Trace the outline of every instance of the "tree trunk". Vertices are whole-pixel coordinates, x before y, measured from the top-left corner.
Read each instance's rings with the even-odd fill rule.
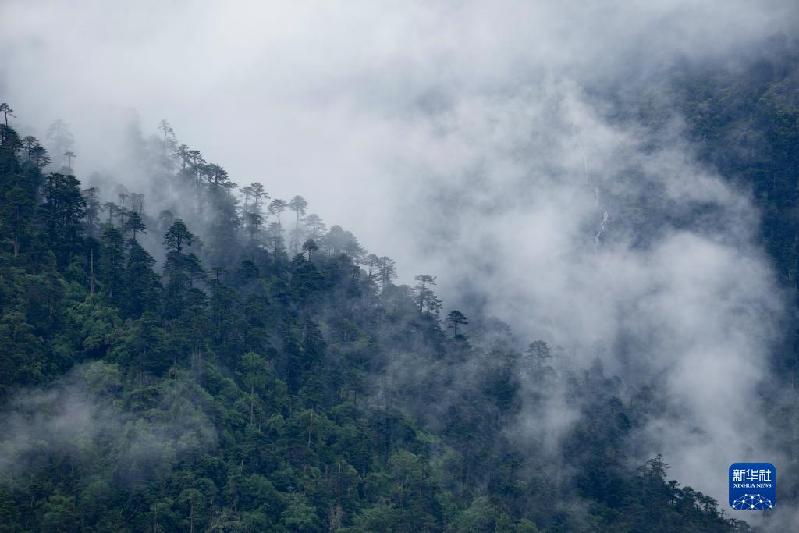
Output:
[[[14,242],[13,244],[14,246],[14,258],[18,257],[19,249],[19,230],[20,210],[19,205],[15,205],[16,222]]]
[[[94,248],[90,249],[90,294],[93,295],[95,291],[95,278],[93,262],[93,249]]]
[[[250,402],[250,425],[252,425],[254,420],[254,383],[251,383]]]
[[[190,533],[193,533],[193,510],[194,508],[193,501],[190,501]]]

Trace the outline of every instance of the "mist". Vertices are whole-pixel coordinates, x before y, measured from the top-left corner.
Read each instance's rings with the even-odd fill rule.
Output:
[[[306,196],[313,212],[352,231],[368,250],[396,259],[402,283],[423,272],[435,275],[446,307],[508,324],[522,343],[539,338],[562,348],[561,368],[587,369],[598,360],[633,388],[657,384],[667,392],[668,408],[638,435],[631,465],[663,452],[676,479],[724,501],[729,463],[779,457],[766,438],[770,431],[760,415],[756,391],[771,378],[764,362],[782,337],[775,325],[784,317],[785,296],[756,237],[761,217],[747,191],[735,187],[715,169],[700,163],[685,135],[680,114],[670,110],[656,136],[634,117],[620,117],[616,106],[640,102],[643,91],[681,62],[734,65],[752,50],[768,52],[768,38],[796,33],[799,10],[792,1],[514,2],[255,2],[234,4],[145,2],[112,11],[101,1],[38,3],[10,0],[0,5],[0,100],[14,103],[20,129],[44,139],[49,123],[62,117],[74,132],[77,174],[109,174],[133,191],[151,189],[146,171],[131,162],[130,127],[154,135],[159,119],[168,118],[180,139],[226,167],[235,182],[262,181],[273,197]],[[558,437],[577,415],[556,397],[543,418],[531,408],[511,430],[523,442],[544,431]],[[396,369],[395,379],[415,379]]]
[[[45,467],[52,457],[80,467],[91,465],[99,469],[112,471],[116,482],[129,484],[158,476],[158,472],[191,454],[216,446],[216,433],[206,412],[201,397],[186,380],[176,381],[170,389],[159,391],[156,401],[146,409],[123,404],[118,397],[121,377],[118,366],[95,361],[76,367],[66,376],[45,388],[19,390],[11,402],[0,411],[0,423],[6,431],[0,441],[0,483],[24,483],[27,472]],[[121,459],[115,464],[106,464],[105,458],[112,450]]]
[[[35,136],[44,139],[47,126],[58,117],[64,119],[76,134],[77,171],[107,171],[122,180],[129,178],[124,159],[127,122],[137,120],[145,132],[154,131],[159,120],[167,117],[184,143],[201,148],[209,160],[221,162],[239,182],[262,178],[276,196],[303,193],[324,218],[352,229],[369,249],[383,249],[380,243],[392,231],[392,248],[384,251],[399,260],[402,273],[413,269],[415,238],[396,231],[398,208],[390,198],[415,194],[407,174],[419,176],[418,165],[443,164],[442,172],[457,172],[459,154],[445,153],[428,162],[425,157],[453,144],[451,132],[442,131],[435,142],[427,133],[436,123],[472,102],[503,103],[537,83],[571,84],[632,83],[669,65],[679,57],[718,57],[791,27],[797,18],[790,2],[730,3],[706,2],[647,2],[645,6],[611,1],[589,8],[578,2],[501,2],[387,3],[356,2],[341,6],[317,2],[240,4],[224,7],[212,2],[183,3],[146,2],[135,7],[110,11],[100,2],[38,4],[4,1],[0,45],[0,89]],[[546,117],[528,117],[528,122],[539,122]]]

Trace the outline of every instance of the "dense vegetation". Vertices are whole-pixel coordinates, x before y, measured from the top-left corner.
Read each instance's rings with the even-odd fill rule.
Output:
[[[73,152],[63,124],[54,126],[51,146],[59,168],[39,141],[13,129],[13,110],[4,103],[0,125],[0,406],[0,531],[731,531],[747,527],[724,517],[713,499],[669,480],[660,456],[633,470],[624,455],[626,437],[645,423],[658,399],[654,390],[632,391],[597,365],[583,373],[555,370],[556,351],[533,338],[526,351],[517,351],[508,334],[480,335],[459,310],[443,315],[433,276],[420,275],[414,288],[397,284],[392,260],[365,252],[352,234],[309,213],[304,198],[272,199],[260,182],[238,188],[221,166],[206,162],[200,152],[179,144],[165,121],[158,139],[140,140],[137,154],[158,190],[130,192],[100,177],[79,181],[72,173]],[[745,72],[682,67],[663,102],[641,104],[639,117],[657,130],[660,104],[680,108],[701,158],[752,191],[763,211],[763,242],[787,286],[797,288],[796,176],[799,163],[799,105],[792,68],[761,59]],[[507,430],[521,417],[521,404],[544,406],[554,387],[565,387],[569,404],[582,413],[557,450],[548,450],[544,433],[533,447]],[[795,382],[797,347],[794,335],[772,364],[790,386]],[[771,416],[793,427],[798,421],[790,398],[776,405]],[[757,144],[750,149],[730,149],[732,133]],[[788,438],[782,444],[790,452],[797,443]]]
[[[740,63],[724,66],[704,63],[682,67],[675,72],[666,105],[676,105],[686,120],[686,132],[701,160],[749,194],[760,211],[759,241],[769,254],[772,265],[785,291],[788,309],[786,322],[781,325],[782,339],[767,364],[775,378],[762,393],[774,431],[770,436],[788,459],[782,466],[780,495],[788,501],[795,502],[799,495],[799,381],[799,213],[797,209],[799,166],[799,49],[795,40],[775,36],[756,49],[748,51]]]

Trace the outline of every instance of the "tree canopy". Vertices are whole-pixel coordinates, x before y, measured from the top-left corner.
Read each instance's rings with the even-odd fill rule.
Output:
[[[50,127],[51,146],[68,156],[67,168],[51,172],[48,151],[32,136],[18,137],[12,108],[4,103],[0,158],[0,424],[13,430],[0,437],[0,531],[493,531],[510,532],[625,531],[741,531],[748,526],[723,515],[714,499],[668,478],[667,458],[655,456],[635,469],[625,451],[636,430],[646,425],[658,400],[650,390],[632,390],[598,365],[577,371],[558,364],[559,351],[540,338],[519,342],[503,328],[491,330],[483,316],[444,306],[433,274],[417,274],[414,286],[398,284],[394,260],[365,250],[353,233],[308,213],[308,201],[297,194],[289,202],[272,198],[260,181],[239,188],[221,165],[206,162],[201,152],[179,143],[169,122],[162,121],[152,146],[144,144],[141,155],[170,203],[159,203],[142,193],[83,183],[72,172],[72,139],[63,121]],[[578,416],[557,450],[547,450],[543,433],[522,442],[512,428],[535,423],[558,393]],[[774,168],[794,168],[796,121],[769,136]],[[762,205],[782,216],[796,217],[795,209],[770,194]],[[786,274],[793,271],[798,252],[773,245]],[[771,190],[795,188],[788,175],[775,172]],[[762,104],[765,118],[797,112]],[[798,371],[794,355],[779,363],[793,374]],[[295,214],[286,230],[279,217],[288,207]],[[710,145],[706,157],[721,158],[723,146]],[[712,95],[711,105],[728,105],[727,95]],[[778,241],[795,237],[792,223]]]

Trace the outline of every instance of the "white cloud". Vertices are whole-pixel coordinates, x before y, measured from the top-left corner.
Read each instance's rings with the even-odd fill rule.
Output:
[[[585,363],[598,355],[633,383],[644,383],[660,372],[682,417],[652,424],[653,446],[662,448],[680,480],[723,498],[723,463],[751,456],[751,442],[735,431],[742,417],[752,421],[750,406],[775,334],[768,325],[781,306],[769,269],[752,239],[758,218],[748,199],[694,160],[676,122],[665,145],[654,151],[642,149],[639,126],[611,124],[604,116],[602,99],[586,96],[590,87],[635,92],[639,82],[680,58],[729,60],[733,52],[773,33],[795,29],[798,11],[790,1],[523,2],[519,1],[373,2],[140,2],[125,8],[98,1],[34,3],[10,0],[0,8],[0,92],[17,110],[19,123],[42,136],[48,122],[62,116],[76,130],[79,171],[108,170],[128,181],[139,174],[125,168],[123,125],[136,111],[145,129],[168,117],[180,138],[222,164],[242,183],[260,178],[277,195],[303,194],[324,218],[354,231],[368,248],[397,258],[404,280],[423,270],[437,275],[446,301],[456,302],[463,286],[488,295],[488,310],[528,336],[556,340]],[[680,214],[703,202],[714,211],[687,228],[671,227],[665,214]],[[606,212],[608,218],[601,246],[594,241]],[[649,241],[636,239],[645,226]]]

